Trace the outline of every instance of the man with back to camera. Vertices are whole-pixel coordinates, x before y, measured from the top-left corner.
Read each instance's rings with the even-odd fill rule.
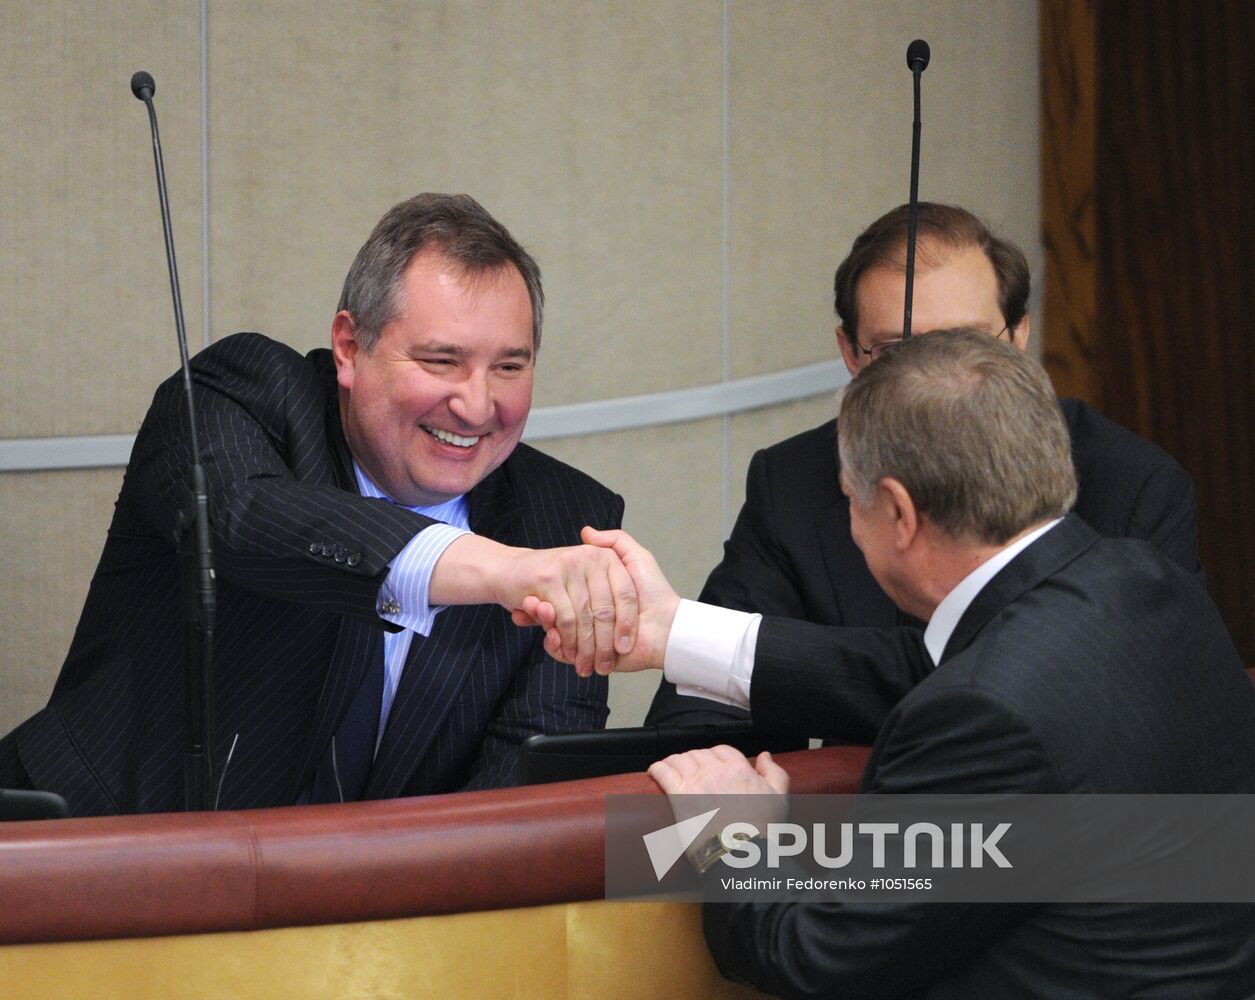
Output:
[[[879,358],[849,387],[840,414],[840,458],[853,538],[877,582],[905,613],[927,622],[926,630],[896,628],[897,657],[865,663],[863,683],[897,685],[896,660],[908,660],[921,679],[886,715],[863,774],[862,791],[881,794],[1250,794],[1255,792],[1255,695],[1222,621],[1199,580],[1142,540],[1102,538],[1070,509],[1077,491],[1068,431],[1046,374],[1033,359],[980,331],[959,330],[913,339]],[[1046,902],[981,904],[892,900],[705,904],[704,933],[721,972],[780,997],[1248,997],[1255,988],[1255,905]],[[636,581],[641,610],[636,646],[618,669],[662,666],[678,681],[738,692],[736,700],[772,722],[787,720],[798,678],[753,662],[747,678],[735,679],[737,653],[758,616],[679,600],[650,555],[623,532],[584,533],[587,540],[614,546]],[[649,770],[668,796],[740,795],[786,793],[788,775],[765,753],[753,764],[729,746],[672,756]],[[826,689],[811,694],[816,714],[845,704],[844,685],[829,677]],[[689,856],[710,863],[707,879],[737,874],[700,841]],[[750,819],[740,798],[720,803],[719,824]],[[1133,862],[1155,837],[1126,844]],[[692,814],[673,798],[678,820]]]
[[[872,577],[850,537],[848,503],[838,487],[835,420],[755,453],[747,474],[746,497],[720,563],[710,574],[699,600],[706,603],[827,626],[883,628],[920,624],[898,610]],[[1143,538],[1191,572],[1202,576],[1192,484],[1184,470],[1161,449],[1105,418],[1078,400],[1060,400],[1070,435],[1079,484],[1076,513],[1102,536]],[[919,204],[912,324],[913,334],[960,326],[980,329],[1025,351],[1029,338],[1029,269],[1023,253],[963,208],[926,202]],[[834,279],[838,345],[852,378],[901,335],[905,292],[905,248],[909,222],[905,204],[874,221],[856,240]],[[664,679],[646,720],[652,723],[679,723],[745,716],[689,691],[682,695]],[[855,741],[870,741],[898,692],[876,692],[864,711],[832,720],[806,734]],[[817,631],[809,637],[812,647],[827,640]]]
[[[473,198],[427,194],[396,205],[378,224],[350,268],[331,332],[331,347],[303,356],[257,333],[229,336],[192,359],[209,495],[218,590],[212,746],[222,809],[414,795],[515,782],[514,748],[530,734],[601,727],[607,715],[605,679],[580,679],[545,656],[539,631],[518,629],[508,615],[529,594],[550,593],[561,609],[565,644],[585,665],[631,647],[636,599],[629,577],[614,554],[577,544],[582,525],[617,526],[623,500],[585,475],[519,443],[528,414],[544,304],[539,270],[530,255]],[[181,380],[163,383],[138,434],[101,561],[49,705],[0,742],[0,785],[59,791],[75,815],[170,810],[182,806],[181,758],[186,740],[185,646],[175,541],[188,503],[191,460]]]

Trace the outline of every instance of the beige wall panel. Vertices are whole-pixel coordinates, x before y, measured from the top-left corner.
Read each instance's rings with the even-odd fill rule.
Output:
[[[537,404],[577,401],[716,381],[721,370],[721,134],[722,14],[720,5],[653,2],[601,6],[568,0],[548,3],[215,3],[210,10],[212,249],[215,336],[242,328],[262,329],[301,348],[324,345],[344,274],[358,246],[387,206],[420,190],[461,190],[477,196],[536,255],[545,273],[549,307]]]
[[[0,736],[42,707],[47,701],[68,648],[101,549],[122,477],[122,469],[102,471],[0,474],[0,578],[4,588],[0,616]]]
[[[908,199],[913,89],[904,54],[911,39],[922,36],[931,44],[932,60],[922,79],[921,199],[959,202],[976,210],[1023,246],[1038,271],[1037,5],[1019,0],[939,0],[866,3],[862,0],[768,3],[734,0],[731,5],[730,112],[732,370],[738,377],[833,358],[832,275],[857,233],[880,213]]]
[[[660,671],[649,670],[636,673],[611,675],[610,683],[609,704],[611,713],[607,724],[607,728],[625,728],[643,724],[645,717],[662,677]]]
[[[837,414],[837,394],[828,395],[735,415],[730,420],[729,467],[731,471],[729,490],[730,519],[728,525],[728,532],[744,500],[745,490],[745,477],[754,452],[819,425]]]
[[[147,113],[128,88],[133,71],[147,68],[155,79],[189,337],[198,345],[201,337],[201,221],[199,15],[196,3],[121,2],[91,4],[10,0],[0,6],[0,64],[9,68],[9,82],[0,93],[0,133],[5,136],[0,201],[0,323],[6,334],[6,362],[0,370],[0,438],[131,432],[137,427],[157,382],[176,368],[178,360]]]
[[[626,503],[624,528],[653,552],[679,595],[695,599],[709,570],[718,561],[722,537],[722,419],[714,419],[669,426],[619,432],[586,439],[578,438],[539,442],[538,447],[557,458],[576,465],[622,495]],[[661,675],[651,670],[640,675],[612,677],[610,726],[617,727],[640,724]]]

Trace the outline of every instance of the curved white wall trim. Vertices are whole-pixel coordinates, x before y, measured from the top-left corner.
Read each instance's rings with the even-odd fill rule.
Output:
[[[95,436],[13,439],[0,441],[0,471],[40,471],[87,468],[121,467],[127,464],[135,435],[100,435]]]
[[[537,408],[529,418],[524,439],[530,441],[552,438],[569,437],[702,419],[780,404],[834,392],[849,380],[843,363],[833,360],[778,372],[692,388],[588,402]]]
[[[841,362],[834,360],[778,372],[698,387],[588,402],[537,408],[530,415],[525,436],[527,441],[580,436],[721,416],[833,393],[850,378]],[[0,472],[117,467],[126,466],[134,439],[132,434],[0,440]]]

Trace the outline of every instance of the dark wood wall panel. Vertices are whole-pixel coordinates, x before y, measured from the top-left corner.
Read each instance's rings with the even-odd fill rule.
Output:
[[[1061,48],[1083,62],[1087,45],[1093,53],[1093,272],[1096,304],[1090,337],[1073,334],[1048,315],[1047,356],[1052,373],[1112,417],[1168,449],[1192,473],[1197,491],[1204,560],[1213,594],[1247,663],[1255,664],[1255,280],[1251,241],[1255,230],[1255,72],[1248,45],[1255,36],[1255,4],[1247,0],[1064,0],[1043,6],[1043,96],[1058,88],[1060,58],[1050,53]],[[1047,246],[1057,240],[1061,221],[1088,210],[1079,183],[1067,190],[1043,188]],[[1053,143],[1067,141],[1062,129],[1047,117],[1045,128]],[[1069,381],[1068,365],[1091,365],[1088,378]],[[1088,16],[1094,29],[1090,40],[1075,25]],[[1086,152],[1081,143],[1075,157],[1083,176]],[[1066,262],[1075,270],[1085,265],[1075,253]],[[1083,355],[1068,344],[1077,338],[1086,346]]]
[[[1049,326],[1042,338],[1043,360],[1059,395],[1085,399],[1101,409],[1103,388],[1100,371],[1093,358],[1097,349],[1096,235],[1094,210],[1096,111],[1095,21],[1091,4],[1047,0],[1041,6],[1042,58],[1042,223],[1045,258],[1044,309]]]

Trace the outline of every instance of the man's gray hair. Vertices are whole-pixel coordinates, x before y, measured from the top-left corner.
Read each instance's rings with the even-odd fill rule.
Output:
[[[846,389],[839,418],[839,459],[846,481],[861,503],[870,504],[877,484],[887,476],[902,482],[919,511],[953,539],[1001,545],[1035,524],[1064,515],[1076,500],[1076,478],[1068,430],[1047,374],[1032,357],[982,331],[963,329],[933,332],[904,341],[864,368]]]
[[[413,258],[426,249],[437,249],[471,277],[487,276],[509,265],[517,269],[525,282],[532,307],[533,350],[539,350],[544,300],[540,271],[535,261],[498,221],[470,196],[424,193],[398,204],[385,214],[358,253],[348,273],[337,309],[352,314],[359,342],[369,352],[385,325],[402,314],[404,275]]]

